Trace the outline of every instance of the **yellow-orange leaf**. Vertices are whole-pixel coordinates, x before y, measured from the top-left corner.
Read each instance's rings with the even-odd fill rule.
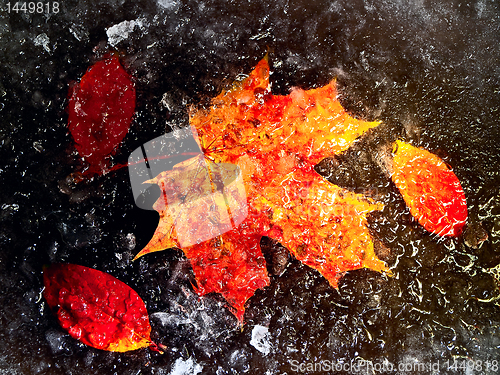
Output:
[[[467,216],[467,208],[465,196],[460,183],[456,176],[439,157],[429,152],[398,140],[395,144],[395,154],[393,162],[393,171],[391,178],[401,193],[411,213],[426,230],[442,236],[456,236],[461,233],[466,222]]]

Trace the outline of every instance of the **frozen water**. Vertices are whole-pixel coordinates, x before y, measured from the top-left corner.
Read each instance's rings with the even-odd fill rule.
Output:
[[[74,35],[73,36],[79,41],[84,41],[88,40],[89,34],[87,30],[84,26],[75,24],[74,24],[69,27],[70,32]]]
[[[377,363],[418,363],[469,358],[477,363],[498,360],[500,337],[498,272],[500,261],[500,167],[498,114],[500,110],[500,9],[495,1],[401,1],[339,0],[330,2],[162,0],[153,1],[102,0],[63,2],[57,15],[0,12],[0,374],[84,375],[117,374],[169,374],[176,370],[212,374],[291,374],[290,361],[314,362],[333,358],[346,364],[359,357]],[[189,121],[189,106],[206,107],[211,99],[241,75],[245,75],[269,51],[273,92],[286,95],[292,87],[315,88],[337,77],[341,104],[356,117],[384,122],[344,153],[323,161],[316,169],[332,183],[382,201],[386,208],[370,217],[370,231],[377,240],[376,251],[390,266],[394,277],[385,277],[365,269],[347,273],[335,291],[320,275],[290,257],[280,245],[268,240],[272,284],[248,300],[244,327],[240,327],[219,296],[198,296],[190,264],[177,249],[155,253],[135,262],[130,261],[149,240],[158,222],[157,212],[137,209],[125,167],[78,184],[78,174],[84,167],[67,129],[67,90],[98,59],[107,52],[117,52],[125,68],[134,76],[138,93],[136,115],[127,137],[110,159],[113,166],[125,165],[132,150]],[[164,356],[145,349],[130,353],[109,353],[90,348],[67,336],[41,297],[43,264],[70,262],[105,270],[137,290],[149,310],[153,339],[168,346]],[[470,224],[463,238],[443,239],[430,236],[415,222],[384,170],[392,143],[398,137],[439,154],[453,168],[466,192]],[[486,375],[499,373],[490,368]]]
[[[59,354],[64,353],[71,354],[71,350],[69,344],[68,346],[68,341],[72,341],[68,334],[66,334],[60,331],[54,330],[49,330],[45,335],[47,341],[53,354]]]
[[[162,8],[166,9],[167,10],[173,10],[179,7],[180,4],[179,1],[173,0],[157,0],[157,4]]]
[[[152,315],[151,313],[150,318],[154,319],[158,319],[162,326],[166,327],[174,325],[174,326],[178,326],[182,324],[194,324],[194,323],[191,319],[187,318],[183,318],[176,314],[171,314],[164,312],[158,312],[153,314]]]

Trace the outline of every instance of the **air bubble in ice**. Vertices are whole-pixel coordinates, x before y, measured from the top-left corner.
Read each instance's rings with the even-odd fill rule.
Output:
[[[236,350],[230,355],[229,360],[229,365],[230,365],[232,369],[237,371],[237,373],[245,373],[249,371],[250,369],[249,367],[248,356],[245,350],[239,349],[240,350]]]
[[[161,324],[161,325],[165,327],[178,326],[182,324],[188,324],[193,323],[190,318],[185,319],[176,314],[172,314],[164,312],[159,312],[151,314],[151,318],[153,319],[157,319]]]
[[[134,250],[136,246],[136,236],[132,233],[119,233],[116,238],[115,243],[118,249]],[[118,254],[115,255],[119,258],[118,259],[122,260],[122,256],[123,254],[118,255]]]
[[[83,40],[87,41],[89,36],[89,33],[86,28],[81,25],[77,25],[75,24],[71,26],[70,25],[69,30],[78,41],[82,41]]]
[[[164,9],[168,10],[172,10],[176,9],[179,5],[179,2],[175,0],[157,0],[157,2],[158,6]]]
[[[33,148],[38,152],[43,152],[44,150],[43,145],[38,141],[34,141],[33,144]]]

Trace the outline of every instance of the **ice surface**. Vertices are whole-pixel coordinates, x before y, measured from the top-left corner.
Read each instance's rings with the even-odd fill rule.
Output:
[[[87,30],[84,26],[76,24],[74,24],[69,27],[70,32],[74,35],[73,36],[79,41],[84,41],[88,40],[89,34]]]
[[[180,5],[179,1],[173,0],[156,0],[157,4],[162,8],[166,9],[167,10],[171,10],[175,9]]]
[[[71,354],[71,351],[69,343],[71,339],[69,335],[57,330],[48,330],[45,335],[47,341],[53,354],[59,354],[64,353]]]
[[[204,353],[208,356],[213,356],[217,349],[216,343],[220,342],[227,339],[237,327],[236,322],[227,319],[231,319],[230,312],[223,308],[221,303],[206,297],[199,298],[196,294],[184,287],[182,281],[184,277],[186,262],[182,261],[177,264],[169,280],[169,284],[173,290],[166,298],[168,298],[169,311],[157,311],[150,315],[150,319],[159,331],[167,335],[169,341],[164,342],[167,346],[171,339],[175,343],[180,337],[170,336],[174,332],[181,333],[185,338],[190,337],[191,343],[198,350]],[[175,285],[180,284],[180,289]]]
[[[340,0],[327,2],[295,1],[146,1],[102,0],[63,2],[58,14],[0,13],[0,342],[0,373],[57,375],[144,374],[168,374],[178,370],[210,374],[291,374],[290,361],[309,362],[332,359],[349,363],[355,358],[395,364],[468,359],[484,363],[498,359],[500,340],[498,268],[500,263],[500,167],[498,114],[500,110],[500,9],[495,1],[402,1]],[[202,107],[269,52],[273,93],[286,95],[292,87],[315,88],[337,77],[341,104],[356,117],[385,122],[342,155],[321,163],[317,170],[332,183],[382,201],[386,208],[370,217],[370,230],[377,242],[376,252],[390,265],[395,277],[388,278],[364,269],[346,274],[335,291],[321,276],[295,260],[270,240],[277,267],[270,285],[248,301],[244,325],[240,328],[222,299],[212,295],[198,297],[190,264],[176,249],[152,254],[134,263],[130,260],[149,240],[158,222],[158,213],[137,209],[125,167],[91,180],[76,182],[83,167],[67,129],[67,90],[97,60],[107,52],[117,53],[128,71],[134,76],[138,96],[136,114],[129,133],[110,160],[113,165],[125,164],[131,151],[177,126],[189,123],[189,106]],[[41,297],[43,264],[71,262],[104,270],[136,289],[148,308],[154,340],[167,346],[165,356],[146,349],[131,353],[109,353],[88,348],[66,335]],[[410,215],[401,197],[382,170],[391,144],[397,137],[436,153],[452,166],[466,192],[470,226],[464,238],[440,239],[426,233]],[[256,327],[268,327],[269,353],[264,355],[252,336]],[[497,375],[492,369],[481,374]]]

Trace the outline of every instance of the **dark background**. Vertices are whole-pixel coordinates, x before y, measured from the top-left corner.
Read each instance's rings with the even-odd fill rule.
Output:
[[[500,261],[500,124],[500,7],[496,1],[372,1],[350,0],[326,1],[128,1],[59,1],[59,14],[9,14],[4,0],[0,17],[0,364],[1,374],[193,374],[293,374],[290,362],[311,363],[327,360],[342,364],[361,359],[397,364],[441,362],[441,373],[462,374],[466,369],[446,370],[445,362],[462,364],[468,359],[483,366],[477,374],[499,374],[485,362],[500,359],[499,286],[492,274]],[[219,296],[196,297],[191,286],[193,276],[189,264],[180,251],[170,250],[147,256],[132,264],[131,259],[150,240],[158,219],[157,212],[137,209],[134,205],[126,168],[75,186],[68,176],[81,166],[67,127],[67,87],[80,79],[88,67],[110,50],[119,51],[123,65],[136,78],[137,100],[136,116],[127,136],[112,160],[123,164],[135,148],[175,126],[186,125],[189,105],[204,105],[241,74],[247,74],[269,50],[274,94],[287,94],[293,87],[316,88],[337,77],[342,105],[356,117],[385,122],[342,155],[319,164],[318,171],[340,186],[378,198],[387,208],[370,218],[371,233],[384,247],[379,253],[394,271],[392,279],[366,269],[347,273],[336,291],[317,272],[290,258],[283,275],[273,275],[270,287],[260,291],[249,301],[244,326],[241,330]],[[134,288],[147,304],[155,340],[169,346],[164,356],[146,349],[128,353],[110,353],[83,346],[62,330],[42,299],[42,265],[54,262],[72,262],[108,272]],[[468,230],[459,239],[441,239],[425,232],[411,217],[394,185],[382,171],[378,152],[398,138],[437,153],[453,168],[465,191],[469,210]],[[107,29],[125,20],[141,23],[121,42],[108,44]],[[270,353],[265,356],[249,343],[254,325],[268,326]],[[264,238],[262,245],[271,267],[283,249]]]

